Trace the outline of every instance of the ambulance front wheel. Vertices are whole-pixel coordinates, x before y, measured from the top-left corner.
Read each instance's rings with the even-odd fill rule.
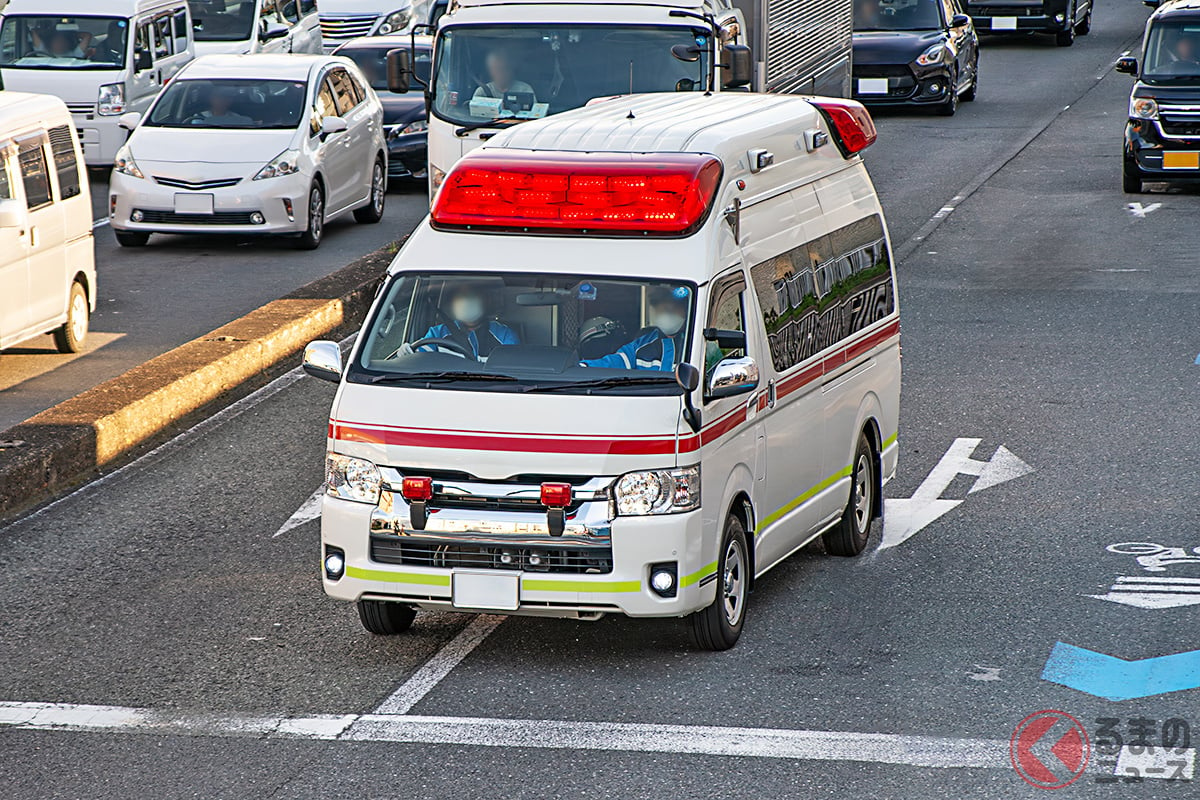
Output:
[[[415,609],[403,604],[389,601],[367,600],[360,600],[357,604],[360,620],[364,628],[372,634],[381,635],[394,635],[402,633],[411,627],[416,615]]]
[[[730,515],[726,521],[718,564],[716,598],[710,606],[690,616],[692,636],[697,646],[705,650],[718,651],[727,650],[736,644],[743,627],[749,588],[750,566],[744,526],[738,517]]]
[[[864,430],[860,435],[854,458],[851,477],[852,481],[848,503],[841,520],[831,529],[823,534],[823,541],[827,552],[836,556],[852,557],[861,553],[867,545],[876,509],[876,494],[880,488],[876,472],[876,462],[870,439]]]

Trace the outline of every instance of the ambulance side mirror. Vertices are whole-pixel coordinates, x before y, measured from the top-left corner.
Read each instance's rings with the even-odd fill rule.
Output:
[[[692,393],[700,386],[701,378],[700,371],[694,365],[685,362],[679,364],[675,370],[675,378],[680,387],[684,389],[683,401],[684,405],[684,418],[695,433],[700,431],[702,423],[700,411],[695,407],[692,398]]]
[[[305,372],[316,378],[336,383],[340,382],[342,374],[342,362],[340,349],[335,342],[324,340],[318,340],[310,343],[305,349],[302,365]]]
[[[717,364],[712,371],[706,390],[706,398],[713,399],[734,396],[750,392],[758,387],[760,380],[759,369],[754,359],[747,357],[725,359]]]

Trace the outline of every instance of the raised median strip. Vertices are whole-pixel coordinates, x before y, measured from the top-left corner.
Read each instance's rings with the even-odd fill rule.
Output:
[[[38,503],[84,479],[162,434],[184,419],[230,398],[294,358],[311,339],[349,334],[359,326],[397,246],[393,243],[207,334],[178,347],[0,433],[0,519]]]

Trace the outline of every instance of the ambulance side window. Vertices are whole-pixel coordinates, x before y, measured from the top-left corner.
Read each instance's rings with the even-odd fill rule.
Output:
[[[746,333],[744,310],[744,293],[746,286],[744,279],[740,274],[715,284],[705,327]],[[746,348],[721,348],[716,342],[706,341],[705,346],[705,361],[704,370],[706,382],[713,369],[723,360],[730,358],[740,358],[746,355]]]

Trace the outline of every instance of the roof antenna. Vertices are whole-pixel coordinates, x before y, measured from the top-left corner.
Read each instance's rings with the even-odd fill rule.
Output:
[[[634,111],[631,108],[630,110],[626,118],[626,119],[631,120],[635,119]]]

